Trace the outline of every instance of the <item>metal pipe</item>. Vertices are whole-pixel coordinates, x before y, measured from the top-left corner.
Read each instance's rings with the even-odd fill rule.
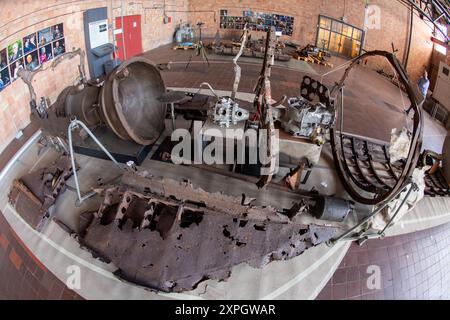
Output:
[[[409,36],[406,53],[404,63],[404,67],[406,71],[407,67],[409,60],[411,45],[413,29],[414,13],[414,9],[412,5],[411,4],[410,11],[410,19],[409,32]]]
[[[235,77],[233,85],[233,89],[231,95],[231,99],[233,100],[235,99],[238,88],[240,82],[241,74],[241,69],[237,62],[240,57],[245,49],[249,33],[247,28],[247,24],[245,24],[240,49],[238,53],[234,58],[233,60],[235,75]]]
[[[209,83],[205,82],[204,82],[200,84],[199,89],[196,93],[199,93],[202,89],[205,86],[209,88],[209,89],[218,100],[220,98],[218,94],[217,94]]]
[[[121,0],[121,20],[122,38],[122,51],[124,59],[125,61],[127,58],[126,54],[125,41],[124,24],[123,7],[123,0]]]
[[[72,138],[72,130],[78,128],[79,125],[85,130],[94,141],[118,168],[123,169],[113,156],[109,152],[103,145],[87,127],[84,123],[78,120],[74,119],[70,123],[68,127],[68,132],[69,148],[71,160],[72,170],[73,172],[76,189],[78,200],[78,206],[87,199],[93,196],[96,192],[91,192],[83,196],[81,194],[78,178],[75,161]]]
[[[115,0],[111,0],[111,18],[112,34],[113,38],[114,52],[114,60],[118,59],[117,58],[116,47],[116,41],[115,28],[116,30],[115,21],[114,12],[114,8],[113,1]]]

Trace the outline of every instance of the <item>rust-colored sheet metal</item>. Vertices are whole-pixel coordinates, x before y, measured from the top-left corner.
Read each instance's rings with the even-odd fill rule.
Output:
[[[101,114],[105,123],[114,131],[116,135],[125,140],[132,140],[139,144],[148,145],[157,140],[164,128],[164,120],[166,113],[166,104],[157,100],[166,92],[164,83],[158,68],[150,61],[143,57],[134,57],[125,61],[110,74],[101,90],[100,96]]]
[[[35,229],[38,231],[49,217],[49,209],[55,202],[57,198],[65,189],[67,180],[72,174],[72,168],[69,156],[61,156],[57,161],[50,166],[25,175],[19,179],[14,180],[9,195],[9,201],[15,208],[18,213]]]
[[[428,172],[425,173],[425,195],[433,197],[450,197],[450,186],[444,176],[441,167],[436,172],[432,173]]]
[[[346,153],[346,146],[348,142],[342,130],[335,127],[331,128],[331,145],[336,168],[341,181],[346,190],[353,199],[358,202],[363,204],[372,205],[390,201],[393,195],[403,188],[416,167],[420,153],[422,141],[423,123],[422,113],[418,106],[416,97],[407,74],[403,67],[393,54],[383,51],[370,51],[354,59],[350,65],[346,70],[341,80],[332,90],[332,96],[343,87],[351,69],[361,61],[367,58],[376,56],[385,57],[395,70],[409,98],[414,112],[413,119],[413,126],[410,150],[407,158],[397,174],[390,164],[386,163],[388,169],[392,174],[392,179],[387,181],[383,179],[378,175],[378,171],[373,168],[374,164],[371,154],[371,150],[367,153],[368,175],[363,172],[365,169],[360,167],[361,163],[356,158],[359,149],[354,145],[355,141],[350,141],[350,147],[353,148],[350,160]],[[363,142],[363,148],[367,149],[369,146]],[[349,162],[354,164],[353,170],[349,166]],[[336,107],[336,118],[340,108]]]
[[[178,292],[194,289],[201,282],[207,279],[225,280],[229,276],[233,266],[243,263],[259,268],[274,260],[286,260],[297,256],[306,250],[330,239],[336,234],[336,228],[323,226],[296,224],[290,218],[305,211],[305,206],[297,205],[287,211],[288,215],[281,213],[270,207],[253,207],[243,199],[208,192],[194,188],[187,182],[179,182],[169,179],[144,178],[132,173],[125,173],[121,186],[111,186],[104,191],[104,200],[98,211],[85,213],[81,215],[80,236],[81,244],[91,250],[95,256],[114,263],[118,269],[116,273],[122,279],[157,290],[168,292]],[[298,210],[293,215],[291,210]]]

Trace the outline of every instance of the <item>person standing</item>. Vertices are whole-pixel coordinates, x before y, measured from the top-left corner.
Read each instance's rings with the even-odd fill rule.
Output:
[[[428,74],[425,70],[423,76],[419,79],[418,84],[419,89],[424,99],[426,98],[430,83],[429,79],[428,78]]]
[[[419,91],[421,95],[421,99],[418,104],[419,108],[422,105],[425,100],[426,99],[430,83],[429,79],[428,78],[428,74],[426,70],[425,70],[423,75],[419,78],[418,83],[417,83]],[[412,109],[412,106],[410,106],[408,110],[405,111],[407,116]]]

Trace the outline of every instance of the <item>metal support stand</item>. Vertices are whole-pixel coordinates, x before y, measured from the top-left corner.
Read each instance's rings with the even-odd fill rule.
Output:
[[[174,103],[172,102],[170,103],[171,113],[172,127],[172,131],[176,130],[175,129],[175,116]]]
[[[202,22],[198,22],[197,25],[199,29],[199,39],[195,46],[194,52],[192,53],[187,64],[185,68],[185,70],[187,70],[189,66],[194,55],[201,56],[205,62],[207,62],[208,68],[210,65],[209,60],[208,60],[205,47],[202,40],[202,26],[204,23]]]
[[[117,161],[101,143],[84,123],[75,119],[70,122],[68,129],[69,151],[70,151],[71,163],[73,170],[74,179],[76,188],[77,196],[78,198],[76,204],[78,207],[81,203],[95,195],[95,192],[90,192],[82,196],[81,193],[78,178],[75,161],[73,148],[72,137],[72,131],[80,127],[87,132],[92,139],[113,162],[118,168],[123,169],[121,165]]]

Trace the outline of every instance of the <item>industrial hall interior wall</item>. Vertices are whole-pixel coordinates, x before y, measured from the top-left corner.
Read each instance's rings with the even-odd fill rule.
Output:
[[[227,10],[229,15],[241,15],[244,10],[294,16],[293,36],[283,36],[281,40],[292,41],[301,45],[316,43],[318,16],[323,15],[336,19],[346,18],[347,23],[364,30],[365,12],[365,1],[359,0],[336,1],[332,0],[298,0],[294,1],[288,0],[269,1],[257,0],[218,0],[214,1],[196,0],[160,0],[124,1],[116,0],[63,1],[49,0],[44,2],[31,0],[1,0],[0,5],[0,48],[4,48],[12,42],[40,29],[60,23],[64,24],[66,51],[76,48],[85,49],[83,22],[83,11],[94,8],[107,7],[109,19],[123,15],[141,15],[142,39],[142,49],[146,51],[171,42],[176,27],[180,20],[194,24],[200,21],[204,22],[204,37],[213,37],[218,29],[224,38],[231,31],[219,29],[220,9]],[[381,10],[381,29],[366,30],[364,49],[368,51],[376,49],[392,51],[391,42],[397,50],[397,56],[401,61],[404,59],[408,43],[410,14],[408,8],[398,1],[386,0],[369,0],[370,4],[378,5]],[[0,153],[13,140],[18,130],[29,125],[29,93],[27,85],[19,78],[0,93]],[[412,41],[407,71],[414,82],[418,79],[424,68],[429,65],[433,51],[433,44],[430,39],[432,29],[415,14]],[[38,98],[47,96],[52,104],[62,89],[74,83],[78,74],[77,64],[72,59],[61,63],[55,72],[49,71],[38,73],[34,79],[34,85]],[[168,24],[163,21],[164,13],[172,18]],[[259,38],[264,34],[259,31],[255,38]],[[373,61],[373,68],[378,69],[377,62]]]
[[[0,0],[0,48],[5,48],[13,42],[41,29],[63,22],[66,51],[79,48],[85,50],[85,45],[83,19],[83,11],[94,8],[107,7],[110,21],[112,16],[117,17],[121,16],[121,1],[78,0],[49,0],[45,1],[25,0]],[[125,1],[123,3],[123,15],[141,15],[142,43],[143,52],[171,42],[176,26],[176,21],[187,21],[187,0],[175,0],[167,1],[166,7],[180,12],[171,13],[172,23],[163,24],[163,1]],[[19,78],[6,87],[0,94],[0,153],[14,138],[18,129],[22,129],[28,125],[30,121],[29,117],[30,109],[29,103],[30,97],[27,85]],[[70,60],[63,61],[54,72],[50,71],[40,72],[34,77],[33,83],[39,103],[40,97],[48,97],[51,103],[55,101],[60,92],[66,87],[75,83],[78,72],[78,57]],[[87,76],[89,76],[87,59],[85,63]],[[113,7],[114,13],[110,14]]]

